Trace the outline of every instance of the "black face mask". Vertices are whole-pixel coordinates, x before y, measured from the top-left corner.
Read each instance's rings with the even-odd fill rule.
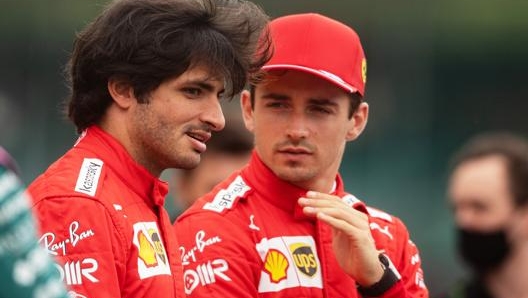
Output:
[[[457,230],[458,238],[457,240],[458,250],[461,256],[475,271],[479,275],[485,274],[501,265],[508,255],[511,248],[504,230],[500,230],[493,232],[476,232],[458,228]]]

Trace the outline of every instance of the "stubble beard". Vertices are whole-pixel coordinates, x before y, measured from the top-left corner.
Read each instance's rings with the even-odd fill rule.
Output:
[[[293,184],[297,184],[311,180],[317,176],[317,170],[309,168],[297,162],[288,162],[284,165],[281,165],[274,171],[277,176],[282,180],[289,182]]]
[[[195,154],[198,154],[198,157],[191,156],[180,153],[175,153],[175,157],[173,162],[172,163],[172,167],[181,169],[190,170],[195,168],[199,165],[201,158],[201,156],[197,153]]]

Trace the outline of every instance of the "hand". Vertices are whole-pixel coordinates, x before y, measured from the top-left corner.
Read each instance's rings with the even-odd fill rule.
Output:
[[[333,234],[333,249],[337,260],[339,264],[345,272],[355,279],[358,284],[365,287],[372,285],[380,280],[383,274],[383,269],[378,257],[379,253],[376,248],[369,226],[368,216],[364,213],[353,208],[344,203],[339,197],[333,195],[311,191],[308,191],[306,197],[299,198],[298,202],[303,208],[304,214],[315,217],[331,226]]]

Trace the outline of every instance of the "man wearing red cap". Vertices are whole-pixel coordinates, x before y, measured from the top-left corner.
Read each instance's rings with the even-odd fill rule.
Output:
[[[358,35],[349,26],[317,14],[300,14],[279,18],[271,22],[270,30],[274,46],[274,55],[263,68],[265,76],[263,81],[242,93],[241,102],[245,124],[255,137],[255,149],[248,165],[218,185],[208,194],[201,198],[176,221],[175,228],[180,241],[186,294],[192,297],[429,297],[424,281],[418,250],[409,238],[409,233],[400,219],[369,206],[345,191],[342,179],[338,171],[347,142],[355,140],[366,126],[369,108],[363,99],[366,76],[366,61]]]

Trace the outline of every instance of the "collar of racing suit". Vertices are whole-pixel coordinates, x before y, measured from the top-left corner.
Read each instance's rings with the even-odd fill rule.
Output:
[[[293,212],[295,219],[300,219],[315,220],[303,214],[301,206],[297,202],[299,198],[304,196],[308,190],[298,187],[277,177],[263,162],[254,149],[249,163],[247,167],[243,169],[242,173],[249,185],[253,186],[255,191],[259,193],[263,198],[272,204],[288,212]],[[331,193],[343,198],[348,195],[344,190],[343,180],[338,172],[336,176],[334,191]],[[364,203],[358,200],[352,204],[352,207],[361,211],[367,213],[366,207]]]
[[[139,195],[150,207],[159,206],[163,206],[165,198],[168,192],[168,184],[154,176],[134,160],[122,145],[113,137],[95,125],[86,129],[81,135],[75,146],[76,148],[83,149],[93,152],[95,147],[98,156],[102,157],[107,167],[111,168],[114,173],[119,176],[124,183],[133,191]]]

